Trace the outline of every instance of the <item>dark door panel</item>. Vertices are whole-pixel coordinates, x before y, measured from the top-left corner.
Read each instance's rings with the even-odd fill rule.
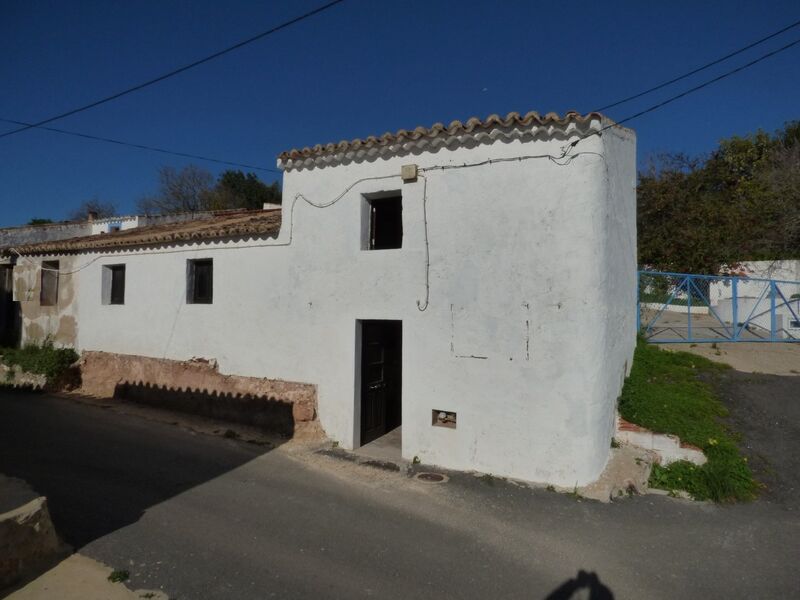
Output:
[[[362,321],[361,394],[361,445],[365,444],[381,436],[400,425],[402,368],[402,325],[400,321]]]

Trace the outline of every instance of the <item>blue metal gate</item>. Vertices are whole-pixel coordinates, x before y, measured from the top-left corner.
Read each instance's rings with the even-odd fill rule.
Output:
[[[648,271],[638,271],[638,304],[637,321],[638,329],[650,342],[665,343],[742,342],[800,342],[800,282],[732,276],[714,276]]]

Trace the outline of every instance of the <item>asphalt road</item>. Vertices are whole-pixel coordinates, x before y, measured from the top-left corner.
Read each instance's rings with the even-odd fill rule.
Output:
[[[305,452],[288,445],[272,449],[186,431],[180,428],[48,396],[0,393],[0,472],[25,479],[48,498],[57,530],[82,553],[114,567],[131,571],[131,588],[162,588],[175,599],[350,598],[589,598],[640,598],[796,598],[800,589],[797,566],[800,549],[798,502],[786,489],[750,504],[723,507],[656,496],[636,497],[606,505],[541,490],[533,490],[498,480],[457,474],[444,484],[424,484],[399,475]],[[796,437],[785,441],[796,457],[800,441]],[[762,410],[780,409],[777,403],[766,402]],[[794,385],[786,385],[783,393],[791,395]],[[571,593],[582,586],[585,596]]]

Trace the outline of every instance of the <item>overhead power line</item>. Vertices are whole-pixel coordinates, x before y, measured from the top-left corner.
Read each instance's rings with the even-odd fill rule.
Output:
[[[596,109],[592,112],[601,112],[644,96],[682,80],[723,62],[748,50],[782,34],[796,27],[800,26],[800,19],[775,32],[706,64],[674,78],[643,91]]]
[[[153,146],[128,142],[111,138],[87,134],[79,132],[44,126],[34,126],[38,129],[81,138],[109,143],[144,150],[186,158],[190,158],[220,164],[250,169],[280,173],[277,169],[225,160],[199,155],[169,150]],[[31,124],[12,119],[0,118],[0,121],[13,124],[29,127],[34,127]]]
[[[594,135],[598,135],[609,129],[622,124],[659,109],[668,104],[720,81],[757,64],[765,60],[800,44],[800,38],[777,49],[763,55],[741,66],[726,72],[716,77],[675,95],[636,113],[628,116],[576,140],[567,146],[567,148],[575,147],[579,142]]]
[[[159,76],[100,99],[57,115],[47,118],[1,134],[0,139],[29,129],[38,127],[87,110],[117,99],[128,94],[138,91],[213,60],[300,22],[333,7],[345,0],[334,0],[315,9],[221,50],[183,66],[172,70]]]

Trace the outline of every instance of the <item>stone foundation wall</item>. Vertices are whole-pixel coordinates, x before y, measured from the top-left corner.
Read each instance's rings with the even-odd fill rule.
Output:
[[[35,570],[38,566],[59,553],[61,546],[50,518],[45,497],[39,497],[15,509],[0,515],[0,590],[14,583],[19,579]]]
[[[257,426],[282,433],[293,434],[301,427],[317,426],[317,394],[315,385],[288,381],[220,374],[215,360],[201,359],[183,361],[101,352],[85,351],[78,364],[81,372],[81,385],[77,392],[91,396],[123,398],[174,410]]]

